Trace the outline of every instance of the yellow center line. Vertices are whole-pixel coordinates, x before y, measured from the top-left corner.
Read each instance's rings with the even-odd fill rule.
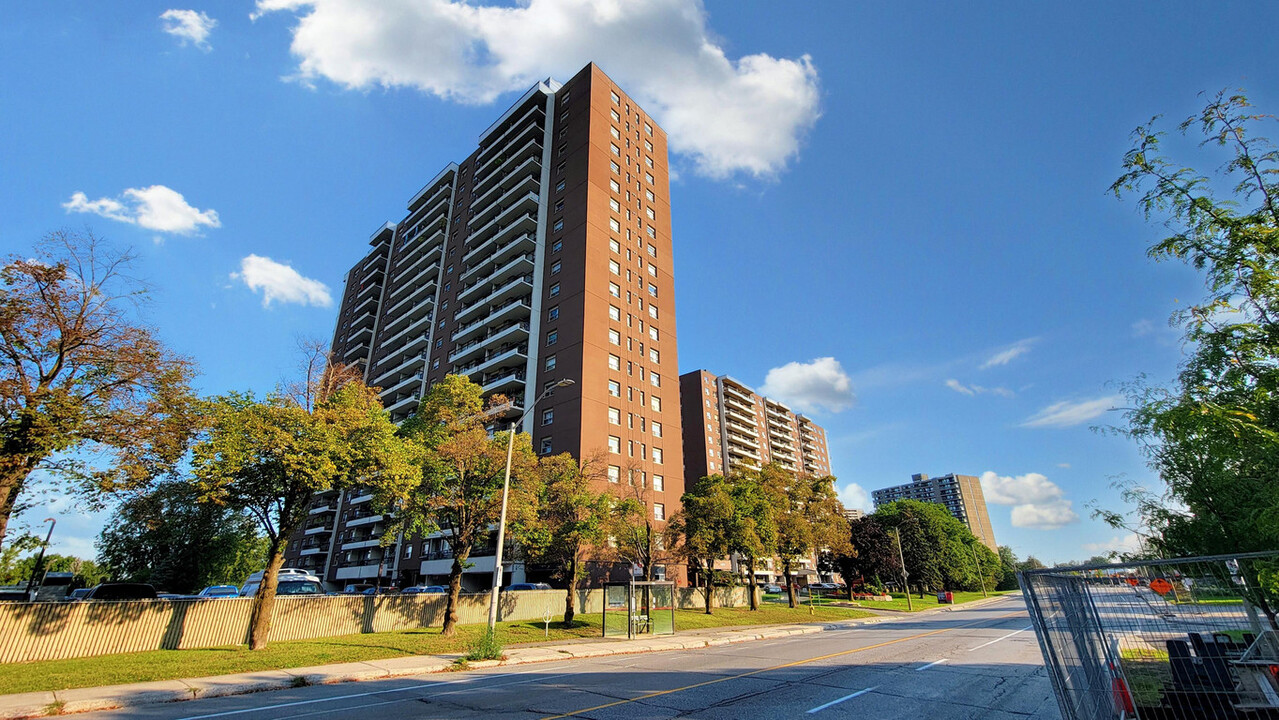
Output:
[[[559,720],[583,713],[587,713],[657,697],[689,690],[772,671],[806,664],[888,646],[899,643],[966,628],[989,621],[991,619],[983,619],[962,625],[931,631],[867,646],[800,660],[697,683],[677,688],[654,692],[633,698],[611,702],[558,715],[544,717],[542,720]],[[1022,614],[1022,610],[998,616],[993,620],[998,620]]]

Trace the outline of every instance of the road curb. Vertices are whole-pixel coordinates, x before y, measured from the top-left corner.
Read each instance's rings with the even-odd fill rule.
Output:
[[[0,696],[0,720],[14,720],[96,711],[285,689],[308,685],[345,683],[438,673],[456,669],[457,655],[417,656],[206,677],[54,691],[44,691]],[[503,660],[468,662],[467,670],[586,658],[713,647],[832,631],[901,620],[933,613],[970,609],[1013,597],[1004,595],[946,608],[938,608],[888,617],[878,616],[834,622],[754,626],[695,635],[512,648]]]

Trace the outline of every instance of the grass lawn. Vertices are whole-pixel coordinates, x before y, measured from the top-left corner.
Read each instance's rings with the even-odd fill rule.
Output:
[[[892,593],[893,601],[882,602],[862,600],[852,602],[857,606],[869,609],[892,610],[907,611],[907,603],[904,595],[899,593]],[[915,612],[938,607],[938,603],[935,594],[926,594],[922,600],[917,594],[912,594],[911,599],[911,606]],[[956,605],[984,598],[983,593],[979,592],[957,592],[953,593]],[[820,606],[836,603],[849,603],[846,599],[823,597],[817,597],[812,599],[813,604]],[[779,595],[769,595],[765,597],[766,602],[786,604],[786,594]],[[992,597],[1010,594],[1016,591],[1008,591],[998,592],[992,591],[988,594]],[[809,603],[809,598],[800,598],[800,602],[806,607]]]
[[[1130,692],[1136,705],[1141,706],[1159,706],[1164,686],[1173,684],[1168,652],[1154,649],[1128,649],[1121,652],[1121,660],[1123,672],[1128,682]]]
[[[466,645],[482,632],[483,625],[462,625],[454,638],[442,638],[439,628],[354,635],[275,643],[255,653],[242,646],[187,650],[161,650],[85,658],[0,665],[0,694],[53,690],[301,667],[417,655],[464,653]],[[742,608],[716,608],[710,617],[697,610],[676,610],[676,631],[742,625],[777,624],[852,619],[869,615],[861,611],[828,607],[792,609],[765,604],[756,613]],[[542,622],[499,623],[499,638],[504,645],[545,641]],[[602,636],[599,614],[581,615],[574,628],[563,628],[560,623],[550,623],[549,640],[560,640]]]

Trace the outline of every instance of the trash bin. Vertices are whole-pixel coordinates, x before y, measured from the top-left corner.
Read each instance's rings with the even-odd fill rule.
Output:
[[[937,600],[938,604],[953,604],[954,601],[952,592],[946,591],[948,592],[941,592],[937,593]]]

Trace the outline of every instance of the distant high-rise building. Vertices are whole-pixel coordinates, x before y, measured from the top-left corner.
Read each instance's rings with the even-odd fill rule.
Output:
[[[998,550],[979,479],[973,476],[952,473],[944,476],[932,478],[925,474],[914,474],[911,483],[872,491],[872,497],[876,507],[898,500],[914,500],[943,504],[955,518],[965,523],[973,534],[984,544],[994,551]]]
[[[680,375],[680,390],[684,448],[685,477],[695,479],[740,467],[760,466],[772,462],[794,472],[817,476],[830,475],[830,466],[825,431],[809,418],[793,412],[783,403],[760,395],[744,384],[728,376],[717,376],[705,370],[697,370]]]
[[[576,381],[542,401],[523,425],[539,455],[567,452],[578,458],[604,457],[607,483],[624,493],[627,482],[642,486],[653,517],[662,523],[676,511],[684,488],[676,340],[667,139],[658,123],[593,63],[563,84],[548,79],[533,86],[479,136],[478,148],[461,163],[450,163],[409,199],[405,218],[379,227],[370,240],[372,250],[349,271],[332,347],[338,361],[364,366],[366,383],[380,388],[384,405],[397,423],[410,415],[428,389],[449,374],[467,375],[488,394],[504,393],[520,412],[546,388],[565,378]],[[371,494],[356,490],[316,496],[307,526],[292,542],[287,563],[320,572],[331,585],[390,579],[402,583],[442,581],[453,562],[444,537],[406,538],[382,548],[385,518],[371,510]],[[493,564],[493,548],[480,548],[463,578],[467,590],[485,589]],[[516,567],[506,578],[519,583],[524,569]]]
[[[852,521],[864,518],[866,514],[864,510],[853,508],[846,508],[843,513],[844,517],[848,520]]]

